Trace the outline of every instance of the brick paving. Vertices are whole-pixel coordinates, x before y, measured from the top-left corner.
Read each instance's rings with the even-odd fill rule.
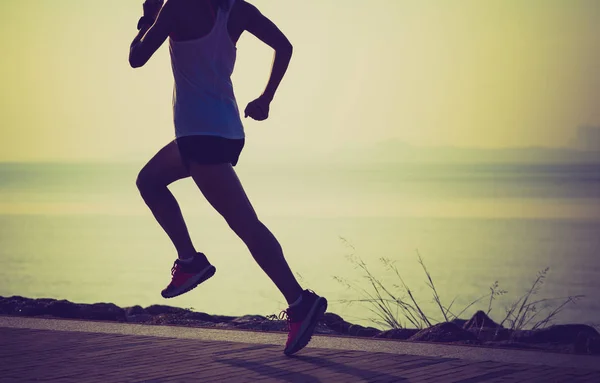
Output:
[[[293,357],[283,356],[281,345],[184,338],[180,337],[139,335],[62,329],[21,328],[0,322],[0,382],[239,382],[442,382],[467,383],[490,382],[600,382],[600,369],[586,368],[579,366],[558,366],[523,363],[515,363],[371,351],[364,351],[308,347]],[[254,335],[247,332],[246,338]]]

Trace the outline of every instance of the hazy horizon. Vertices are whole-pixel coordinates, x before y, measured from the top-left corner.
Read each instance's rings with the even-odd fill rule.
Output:
[[[327,161],[338,163],[348,162],[349,165],[359,161],[366,164],[385,162],[389,163],[416,162],[443,163],[447,161],[454,161],[472,164],[484,164],[496,162],[561,164],[566,163],[600,163],[600,149],[595,150],[565,146],[537,146],[533,145],[525,146],[488,147],[444,146],[423,146],[415,145],[396,139],[388,139],[376,143],[354,144],[347,147],[328,150],[315,151],[307,154],[300,151],[296,153],[288,153],[289,148],[285,147],[274,149],[266,154],[252,147],[246,147],[241,157],[240,165],[247,164],[251,165],[268,163],[295,164],[303,162],[311,166],[318,162]],[[41,159],[37,158],[21,160],[0,160],[0,163],[70,163],[74,164],[131,163],[144,164],[155,152],[148,152],[146,157],[140,156],[125,156],[110,159],[104,158],[70,159]]]

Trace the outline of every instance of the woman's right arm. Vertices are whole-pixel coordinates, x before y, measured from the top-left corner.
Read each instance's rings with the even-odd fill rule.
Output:
[[[266,88],[260,97],[249,104],[245,111],[246,117],[249,116],[257,120],[265,120],[268,116],[269,106],[283,77],[287,70],[292,54],[293,48],[291,43],[275,24],[262,14],[255,6],[243,1],[244,12],[247,16],[245,29],[267,45],[275,50],[274,60],[269,79]]]

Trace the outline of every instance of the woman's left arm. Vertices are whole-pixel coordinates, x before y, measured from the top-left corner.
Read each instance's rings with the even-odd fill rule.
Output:
[[[141,28],[138,34],[133,41],[130,47],[129,62],[132,68],[142,67],[152,56],[164,42],[172,31],[172,26],[174,25],[175,13],[174,7],[176,2],[175,0],[170,0],[160,9],[153,24],[147,23],[143,23],[143,18]],[[143,17],[148,19],[148,16]]]

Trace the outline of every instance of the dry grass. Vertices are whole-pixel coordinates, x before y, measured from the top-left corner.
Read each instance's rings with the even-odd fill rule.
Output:
[[[489,292],[480,296],[472,301],[459,311],[453,311],[453,307],[456,300],[456,296],[447,306],[443,303],[435,284],[420,254],[417,253],[418,262],[424,272],[427,286],[431,292],[436,309],[427,313],[415,296],[412,289],[405,283],[394,261],[386,258],[380,258],[387,271],[393,274],[399,282],[391,285],[386,285],[370,271],[367,265],[361,258],[356,256],[354,247],[342,237],[342,241],[353,251],[346,258],[362,271],[362,276],[367,282],[365,287],[338,276],[334,276],[335,280],[349,289],[355,291],[359,298],[341,301],[347,304],[363,304],[374,316],[370,320],[377,325],[384,328],[404,328],[408,327],[422,329],[443,321],[448,322],[462,317],[468,309],[482,301],[487,301],[487,313],[489,316],[496,298],[508,292],[500,288],[497,280],[489,288]],[[539,272],[530,289],[517,299],[505,309],[506,315],[499,323],[512,330],[531,329],[538,329],[550,325],[557,315],[569,305],[574,304],[584,296],[580,295],[559,298],[532,300],[538,293],[546,278],[549,267]]]

